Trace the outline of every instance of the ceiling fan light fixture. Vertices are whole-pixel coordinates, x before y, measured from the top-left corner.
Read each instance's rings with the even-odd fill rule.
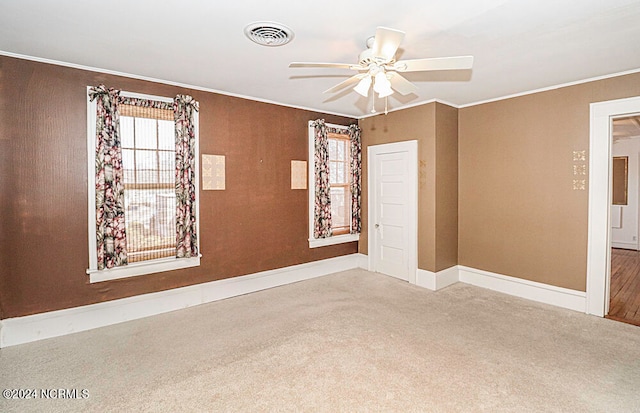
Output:
[[[389,96],[394,93],[392,87],[391,89],[391,84],[384,71],[379,71],[375,76],[374,91],[378,93],[379,97],[382,98]]]
[[[404,77],[400,73],[409,72],[464,70],[471,70],[473,63],[473,56],[460,56],[396,60],[400,44],[406,34],[402,31],[379,26],[374,36],[367,39],[367,49],[358,54],[358,64],[337,63],[292,62],[288,67],[326,68],[334,68],[354,70],[359,72],[324,92],[325,93],[334,93],[342,91],[356,83],[358,84],[352,89],[364,97],[370,98],[373,107],[376,99],[375,93],[381,99],[385,99],[385,107],[389,97],[395,93],[415,99],[419,91],[418,87]],[[369,92],[373,87],[374,92],[370,97]],[[375,113],[374,106],[371,113]]]
[[[367,76],[360,80],[360,82],[352,89],[364,97],[367,97],[372,81],[371,76]]]
[[[378,91],[379,98],[384,98],[389,96],[393,94],[394,92],[391,88],[390,86],[388,89],[385,89],[379,92]]]

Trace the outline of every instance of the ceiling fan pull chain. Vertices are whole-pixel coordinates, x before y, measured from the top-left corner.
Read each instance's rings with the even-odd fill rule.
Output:
[[[376,113],[375,104],[375,93],[371,93],[371,100],[372,106],[371,113]]]
[[[389,114],[388,113],[388,97],[385,97],[385,115]]]

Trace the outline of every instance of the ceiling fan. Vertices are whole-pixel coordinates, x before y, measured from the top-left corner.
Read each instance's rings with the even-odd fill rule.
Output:
[[[371,87],[382,98],[388,97],[395,91],[403,95],[408,95],[417,91],[417,87],[403,77],[400,73],[409,72],[471,69],[473,62],[473,56],[464,56],[402,60],[396,61],[395,56],[397,50],[406,33],[401,31],[384,27],[377,27],[375,37],[367,38],[367,49],[360,53],[358,64],[335,63],[291,62],[289,68],[340,68],[354,70],[360,72],[324,92],[325,93],[335,93],[355,84],[353,90],[363,96],[368,98]]]

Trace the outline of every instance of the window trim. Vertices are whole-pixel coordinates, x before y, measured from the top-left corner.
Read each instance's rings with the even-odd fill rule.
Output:
[[[308,192],[309,196],[308,201],[308,236],[309,248],[314,248],[345,243],[359,241],[360,237],[360,233],[350,234],[335,235],[327,238],[315,238],[313,231],[314,226],[315,188],[315,134],[314,121],[308,121],[308,128]],[[328,123],[325,123],[326,126],[347,131],[347,126]]]
[[[90,99],[91,86],[87,86],[87,155],[88,199],[88,243],[89,267],[86,271],[91,283],[113,280],[179,269],[199,266],[202,254],[199,253],[197,257],[181,258],[170,257],[131,263],[125,266],[99,270],[97,268],[96,214],[95,207],[95,155],[97,102]],[[196,227],[197,234],[200,235],[199,194],[199,182],[200,178],[199,165],[199,113],[194,111],[194,130],[196,138],[195,149],[195,159]],[[127,97],[174,103],[172,98],[122,91],[119,95]],[[197,237],[198,251],[200,251],[200,237]]]

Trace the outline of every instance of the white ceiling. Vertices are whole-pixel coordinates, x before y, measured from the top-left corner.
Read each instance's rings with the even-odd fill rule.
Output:
[[[640,71],[640,0],[373,0],[361,1],[325,0],[313,3],[299,0],[239,0],[222,2],[211,0],[2,0],[0,4],[0,53],[46,59],[193,86],[275,103],[358,117],[369,114],[370,102],[353,91],[330,95],[321,93],[354,73],[344,69],[292,69],[287,66],[292,61],[356,63],[368,37],[374,35],[377,25],[407,32],[400,51],[402,59],[470,55],[475,57],[473,71],[412,73],[404,75],[419,87],[419,93],[405,97],[394,94],[388,100],[389,110],[437,99],[460,106],[567,83],[629,71]],[[244,37],[243,28],[254,21],[274,21],[290,27],[296,33],[293,42],[279,47],[259,46]]]

